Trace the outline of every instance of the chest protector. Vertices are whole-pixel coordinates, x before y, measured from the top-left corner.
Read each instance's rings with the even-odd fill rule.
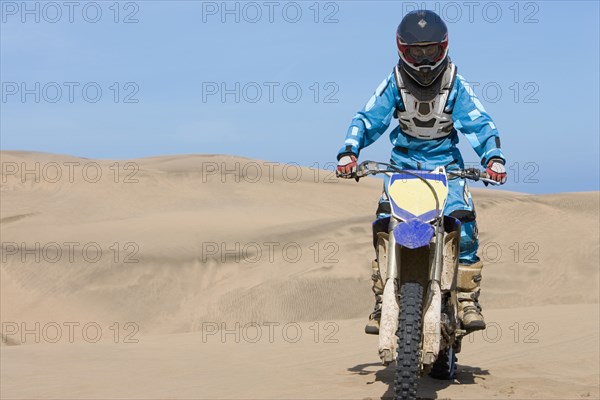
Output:
[[[438,139],[450,135],[453,129],[452,108],[448,104],[448,100],[455,81],[457,70],[454,64],[450,62],[445,71],[430,87],[422,87],[414,82],[402,68],[396,66],[394,72],[397,86],[404,106],[396,109],[395,116],[399,121],[400,127],[407,135],[420,139]]]

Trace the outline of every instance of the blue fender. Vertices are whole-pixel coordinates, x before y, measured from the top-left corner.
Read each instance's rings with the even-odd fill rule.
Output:
[[[414,249],[426,246],[428,246],[435,233],[433,226],[429,223],[424,222],[417,218],[413,218],[401,223],[394,228],[393,233],[397,244],[401,245],[410,249]]]

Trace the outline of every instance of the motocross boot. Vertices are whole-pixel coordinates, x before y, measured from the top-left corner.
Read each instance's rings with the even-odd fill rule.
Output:
[[[372,263],[372,290],[375,295],[375,305],[374,310],[369,317],[369,321],[365,327],[365,334],[372,334],[376,335],[379,334],[379,327],[381,315],[382,304],[383,288],[383,284],[381,276],[379,269],[378,261],[374,260]]]
[[[481,273],[483,265],[482,261],[477,261],[476,263],[468,265],[466,264],[460,264],[458,270],[458,280],[457,284],[459,305],[458,310],[458,317],[461,321],[464,329],[469,332],[485,329],[486,325],[481,311],[481,307],[478,301],[480,292]]]

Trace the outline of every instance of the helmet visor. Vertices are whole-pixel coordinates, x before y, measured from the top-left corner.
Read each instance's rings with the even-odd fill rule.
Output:
[[[432,65],[435,64],[443,58],[445,54],[445,48],[443,43],[434,43],[436,44],[424,45],[411,45],[401,46],[402,53],[407,61],[416,66]]]

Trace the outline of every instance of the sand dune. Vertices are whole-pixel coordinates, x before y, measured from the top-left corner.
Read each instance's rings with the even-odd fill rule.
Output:
[[[329,172],[233,157],[192,155],[125,160],[92,160],[40,153],[2,152],[1,205],[2,266],[0,275],[2,334],[2,398],[377,398],[391,395],[391,370],[379,366],[375,339],[362,334],[364,320],[372,307],[369,281],[371,253],[370,224],[381,188],[380,180],[336,181]],[[599,192],[534,195],[475,189],[482,251],[485,261],[482,301],[491,329],[464,346],[457,383],[451,385],[425,379],[421,388],[423,398],[599,398],[598,304],[599,296]],[[248,335],[260,328],[263,335],[255,344]],[[103,329],[97,343],[90,343],[96,327]],[[303,334],[296,343],[288,339],[300,328]],[[32,332],[22,337],[23,328],[35,331],[39,322],[39,339]],[[58,325],[63,336],[51,343]],[[222,341],[220,327],[232,330]],[[86,338],[81,330],[86,324],[92,327]],[[275,336],[272,343],[266,338],[271,328]],[[67,331],[73,325],[72,344]]]

